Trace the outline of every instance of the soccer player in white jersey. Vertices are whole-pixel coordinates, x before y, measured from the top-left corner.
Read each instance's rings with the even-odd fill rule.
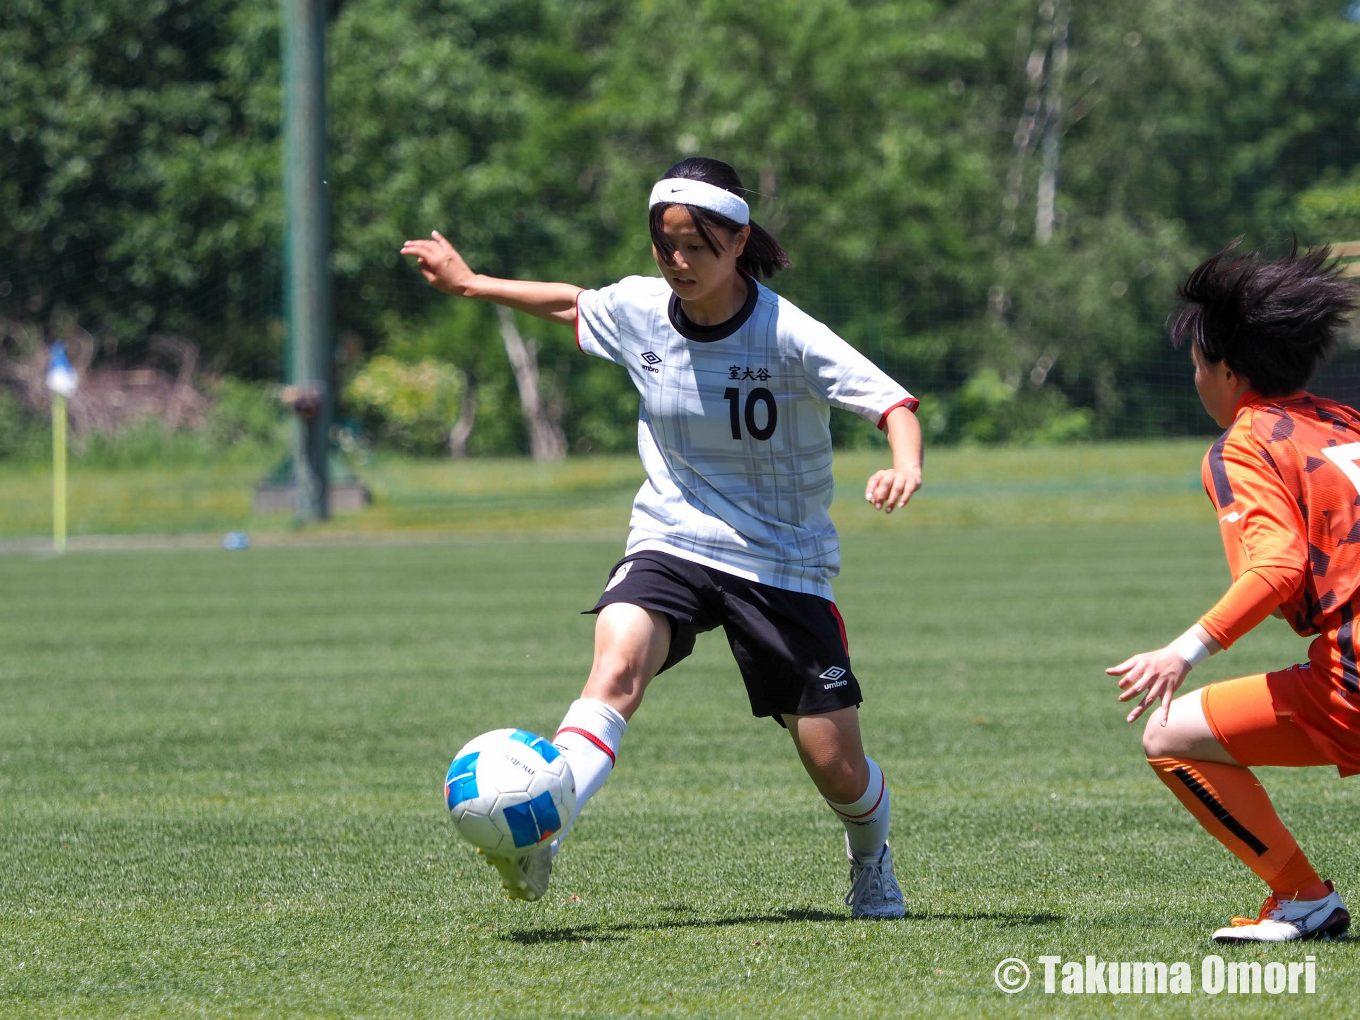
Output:
[[[672,166],[650,193],[650,232],[660,277],[631,277],[597,291],[566,284],[495,279],[474,273],[444,237],[407,241],[401,253],[415,257],[426,281],[445,293],[491,301],[575,327],[580,350],[624,366],[640,393],[639,446],[647,477],[634,502],[625,556],[615,567],[596,606],[595,659],[581,697],[570,706],[554,740],[570,763],[577,785],[577,812],[600,789],[615,763],[621,739],[652,678],[690,654],[698,633],[722,626],[745,681],[753,712],[786,726],[810,778],[845,827],[851,884],[846,900],[854,917],[902,917],[906,911],[888,847],[889,793],[882,771],[863,751],[858,716],[861,695],[829,581],[839,570],[838,539],[827,511],[833,495],[829,406],[844,408],[876,423],[887,435],[894,465],[869,477],[865,498],[887,514],[904,506],[921,484],[921,435],[914,397],[826,327],[757,282],[791,263],[774,238],[751,220],[741,181],[730,165],[696,157]],[[574,814],[552,845],[518,859],[491,858],[512,898],[537,900],[547,889],[553,858],[575,819]]]

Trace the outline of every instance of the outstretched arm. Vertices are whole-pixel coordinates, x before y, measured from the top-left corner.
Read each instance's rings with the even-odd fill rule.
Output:
[[[888,513],[905,505],[922,484],[922,435],[919,421],[914,412],[904,406],[899,406],[888,414],[884,427],[893,457],[893,468],[878,471],[868,480],[865,497],[874,507]]]
[[[1133,722],[1160,697],[1162,705],[1162,725],[1167,725],[1172,697],[1194,665],[1216,652],[1229,646],[1269,616],[1276,613],[1287,595],[1303,580],[1302,567],[1252,567],[1241,575],[1215,605],[1190,630],[1162,649],[1140,653],[1107,670],[1108,674],[1121,677],[1119,701],[1127,701],[1141,694],[1142,698],[1129,714],[1126,721]]]
[[[570,325],[576,323],[576,299],[582,288],[566,283],[507,280],[474,273],[450,242],[435,230],[429,240],[409,240],[404,243],[401,254],[415,257],[422,276],[435,288],[448,294],[490,301],[523,311],[547,320]]]

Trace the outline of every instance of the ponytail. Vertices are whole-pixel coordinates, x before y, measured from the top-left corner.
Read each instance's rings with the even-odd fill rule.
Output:
[[[738,258],[737,265],[755,277],[767,278],[782,269],[789,268],[792,264],[787,254],[772,235],[753,220],[749,225],[750,233],[742,253]]]

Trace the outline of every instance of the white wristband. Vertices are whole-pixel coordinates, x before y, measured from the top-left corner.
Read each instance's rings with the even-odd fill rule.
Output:
[[[1210,650],[1198,636],[1193,627],[1173,641],[1167,647],[1174,651],[1184,659],[1191,668],[1208,658],[1212,654]]]

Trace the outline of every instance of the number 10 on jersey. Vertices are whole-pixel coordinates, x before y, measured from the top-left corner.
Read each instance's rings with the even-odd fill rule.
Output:
[[[775,430],[777,422],[777,410],[774,396],[767,388],[757,387],[748,394],[743,405],[740,390],[736,387],[727,387],[723,395],[729,403],[729,408],[732,439],[742,440],[741,428],[744,417],[745,430],[754,438],[762,441],[769,440]],[[763,426],[757,425],[756,405],[763,405],[765,421]]]

